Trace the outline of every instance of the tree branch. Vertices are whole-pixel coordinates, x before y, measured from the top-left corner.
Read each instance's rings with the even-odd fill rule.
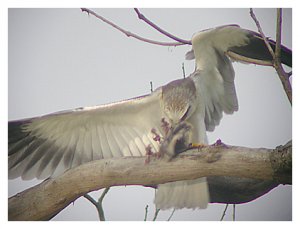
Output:
[[[222,146],[210,146],[199,149],[191,149],[175,158],[171,161],[161,160],[152,157],[149,164],[145,164],[145,157],[126,157],[93,161],[74,168],[66,172],[62,175],[56,178],[46,180],[38,185],[9,198],[8,203],[8,216],[9,220],[46,220],[50,219],[73,201],[85,194],[92,191],[113,186],[128,185],[140,185],[149,186],[174,181],[190,179],[195,179],[200,177],[223,176],[228,176],[266,180],[272,180],[284,184],[291,184],[292,180],[291,165],[292,167],[292,143],[291,141],[283,147],[279,147],[274,150],[262,148],[255,149],[243,147],[220,145]]]
[[[275,57],[274,55],[275,62],[277,61],[280,65],[281,63],[281,58],[280,60],[281,52],[281,40],[282,24],[282,9],[277,9],[277,16],[276,33],[276,42],[275,53]]]
[[[277,9],[277,21],[276,40],[276,46],[275,53],[274,66],[281,81],[288,98],[292,106],[292,90],[291,85],[289,79],[289,74],[285,72],[282,66],[281,61],[280,54],[281,56],[281,47],[280,49],[281,44],[281,40],[282,20],[282,9]]]
[[[129,31],[127,31],[103,17],[99,15],[93,11],[89,9],[85,8],[81,8],[82,12],[85,12],[94,16],[99,19],[108,24],[114,28],[125,34],[126,36],[135,38],[136,39],[145,42],[157,45],[166,46],[177,46],[184,45],[183,43],[175,42],[163,42],[155,41],[150,39],[144,38],[140,36]]]
[[[177,37],[164,30],[145,17],[137,8],[134,8],[134,9],[138,16],[138,18],[144,21],[156,30],[168,37],[180,43],[185,44],[192,45],[191,41],[189,40],[185,40]]]
[[[266,45],[266,46],[268,49],[274,60],[275,58],[275,54],[264,33],[260,25],[260,24],[255,15],[252,8],[250,8],[250,14],[256,25],[258,30],[264,41]]]
[[[105,217],[103,208],[102,203],[105,196],[109,190],[111,188],[106,188],[101,195],[98,200],[99,201],[94,200],[89,194],[85,194],[84,197],[88,200],[96,207],[100,221],[105,221]]]
[[[269,51],[273,58],[272,66],[274,67],[281,81],[287,96],[292,106],[292,90],[291,85],[289,79],[289,73],[286,73],[283,68],[281,62],[280,54],[281,50],[281,40],[282,20],[282,9],[277,9],[277,14],[276,37],[276,41],[275,54],[261,28],[260,24],[255,15],[252,8],[250,10],[250,14],[254,21],[257,27],[259,32],[263,39]]]
[[[220,221],[224,221],[223,220],[226,214],[227,209],[229,205],[230,204],[226,204],[225,208],[221,217]]]

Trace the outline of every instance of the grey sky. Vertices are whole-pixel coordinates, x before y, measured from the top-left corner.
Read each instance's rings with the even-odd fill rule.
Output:
[[[151,80],[155,89],[172,80],[182,78],[182,63],[184,63],[186,75],[194,70],[194,61],[184,61],[185,53],[192,48],[185,46],[170,48],[148,44],[129,38],[95,18],[84,13],[79,9],[10,9],[8,21],[9,48],[8,83],[8,114],[9,120],[21,119],[73,108],[108,103],[149,93]],[[236,78],[235,83],[239,101],[239,111],[233,115],[225,116],[214,132],[207,134],[211,143],[220,137],[226,144],[254,147],[263,147],[272,148],[285,143],[292,138],[292,110],[274,68],[234,63]],[[238,24],[242,27],[256,31],[255,25],[249,14],[249,9],[240,9],[140,9],[146,16],[161,27],[176,35],[185,39],[190,39],[192,34],[200,30],[227,24]],[[153,218],[154,208],[153,202],[154,190],[140,187],[113,187],[103,202],[107,220],[143,220],[145,206],[149,204],[149,219]],[[279,186],[268,194],[250,203],[236,206],[236,220],[292,220],[292,186]],[[133,9],[95,9],[96,12],[124,28],[139,35],[158,40],[168,40],[138,19]],[[57,215],[53,220],[97,220],[97,212],[87,200],[81,198]],[[219,220],[225,205],[211,204],[207,210],[179,210],[174,213],[173,220]],[[255,9],[256,14],[266,35],[275,38],[276,9]],[[287,47],[292,48],[292,9],[284,9],[283,14],[283,29],[282,40]],[[8,182],[10,196],[38,182],[16,179]],[[158,220],[166,220],[172,211],[160,212]],[[231,214],[227,214],[227,220],[231,220]]]

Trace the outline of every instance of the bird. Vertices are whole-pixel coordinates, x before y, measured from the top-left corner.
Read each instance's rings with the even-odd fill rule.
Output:
[[[158,88],[149,94],[108,104],[73,109],[54,113],[38,117],[8,121],[8,171],[9,179],[20,177],[26,181],[34,178],[43,179],[59,176],[70,169],[93,160],[131,156],[145,156],[150,151],[156,153],[161,153],[170,160],[193,144],[208,144],[206,131],[213,131],[222,118],[223,114],[232,114],[238,110],[238,100],[234,82],[235,76],[232,62],[236,61],[262,65],[272,65],[272,56],[269,52],[262,37],[259,33],[242,28],[237,25],[225,25],[195,33],[192,37],[192,50],[186,53],[186,60],[195,60],[195,70],[188,77],[174,80]],[[173,208],[178,209],[187,208],[194,209],[198,208],[205,209],[209,202],[209,190],[206,177],[196,179],[172,182],[158,185],[154,200],[156,207],[163,210]],[[292,67],[292,51],[281,44],[281,59],[283,64]],[[275,50],[275,41],[268,39],[269,44]]]

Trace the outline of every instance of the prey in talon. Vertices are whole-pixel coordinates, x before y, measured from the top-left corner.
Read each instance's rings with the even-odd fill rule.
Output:
[[[170,160],[175,157],[179,154],[190,148],[192,135],[192,125],[187,122],[182,122],[180,123],[174,127],[170,128],[166,137],[162,143],[159,150],[161,156],[165,156]]]

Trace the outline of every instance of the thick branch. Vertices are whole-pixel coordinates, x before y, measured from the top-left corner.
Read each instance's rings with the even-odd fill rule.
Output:
[[[78,198],[86,193],[103,188],[122,185],[140,185],[149,186],[174,181],[189,179],[195,179],[200,177],[221,176],[228,176],[266,180],[272,180],[275,178],[277,182],[285,184],[291,184],[291,147],[291,142],[284,147],[278,148],[274,150],[261,148],[257,149],[231,146],[210,146],[199,149],[191,149],[175,158],[171,161],[161,160],[152,157],[149,164],[145,164],[145,157],[129,157],[101,160],[93,161],[74,168],[68,171],[61,176],[53,179],[49,179],[36,186],[22,192],[10,198],[8,202],[8,210],[9,220],[45,220],[49,219]]]

